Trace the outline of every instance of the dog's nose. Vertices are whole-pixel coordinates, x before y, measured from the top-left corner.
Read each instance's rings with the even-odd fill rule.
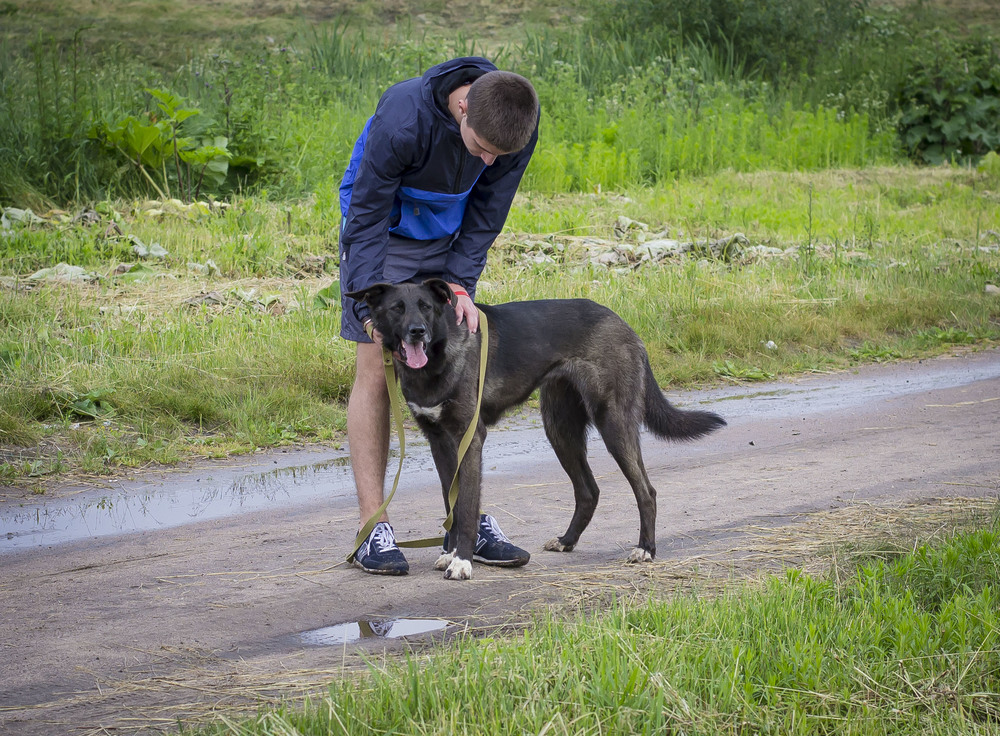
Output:
[[[414,341],[423,339],[426,334],[426,327],[421,324],[411,324],[408,329],[408,336]]]

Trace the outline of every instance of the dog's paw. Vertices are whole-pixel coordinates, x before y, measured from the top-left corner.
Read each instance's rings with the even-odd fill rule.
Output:
[[[433,565],[435,569],[443,571],[447,569],[454,559],[454,553],[442,553]]]
[[[456,556],[450,563],[445,571],[444,579],[457,580],[468,580],[472,578],[472,562]]]
[[[653,555],[648,551],[640,547],[634,547],[626,561],[629,563],[638,563],[653,562]]]
[[[545,543],[544,549],[549,551],[564,552],[570,552],[574,549],[575,545],[563,545],[558,538],[554,538]]]

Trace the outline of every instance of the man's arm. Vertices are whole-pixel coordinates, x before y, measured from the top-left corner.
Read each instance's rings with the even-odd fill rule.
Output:
[[[408,149],[394,139],[394,131],[388,130],[377,116],[372,121],[361,162],[354,183],[341,237],[344,262],[342,266],[343,279],[342,292],[360,290],[381,280],[387,252],[390,220],[395,195],[400,185],[401,177],[408,164],[400,152]],[[358,305],[358,316],[362,318],[369,312],[366,306]]]

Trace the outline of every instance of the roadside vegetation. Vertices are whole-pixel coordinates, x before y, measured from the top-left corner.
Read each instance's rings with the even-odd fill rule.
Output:
[[[830,574],[811,575],[792,569],[748,583],[732,582],[722,593],[690,592],[620,601],[598,612],[541,616],[521,634],[481,638],[460,635],[450,646],[370,664],[367,671],[333,683],[328,692],[294,707],[270,709],[244,721],[221,719],[212,727],[182,732],[250,736],[269,734],[665,734],[992,734],[1000,721],[1000,619],[997,592],[1000,581],[1000,528],[995,507],[989,517],[963,521],[964,530],[906,550],[885,546],[876,551],[839,555]]]
[[[945,4],[743,0],[580,3],[386,3],[301,1],[293,15],[282,3],[219,3],[182,2],[143,15],[140,4],[6,0],[0,8],[0,492],[44,491],[46,481],[309,442],[340,443],[353,368],[351,349],[338,338],[337,187],[353,142],[384,86],[453,55],[485,54],[536,82],[544,108],[540,145],[481,283],[482,301],[585,296],[617,309],[646,342],[657,379],[665,386],[751,381],[996,344],[1000,337],[1000,95],[996,13],[989,2],[964,0],[959,14]],[[372,667],[365,676],[331,684],[329,696],[197,733],[733,733],[994,733],[1000,723],[999,527],[996,512],[973,527],[912,550],[881,551],[837,562],[828,576],[793,571],[711,595],[680,593],[567,617],[551,615],[515,637],[461,638],[451,646]]]
[[[540,145],[484,277],[480,298],[492,302],[553,296],[587,296],[619,310],[648,344],[656,376],[664,386],[755,380],[994,342],[1000,335],[1000,230],[999,81],[989,13],[961,27],[929,8],[804,0],[799,13],[777,12],[765,2],[665,2],[612,2],[597,7],[545,1],[503,11],[472,2],[437,14],[404,4],[345,3],[335,18],[314,2],[254,19],[237,3],[219,23],[200,22],[207,10],[196,2],[146,18],[132,8],[66,3],[0,2],[0,209],[0,481],[44,491],[44,481],[70,473],[102,473],[301,442],[340,442],[353,359],[338,334],[337,186],[354,139],[384,86],[452,55],[482,53],[534,80],[544,108]]]

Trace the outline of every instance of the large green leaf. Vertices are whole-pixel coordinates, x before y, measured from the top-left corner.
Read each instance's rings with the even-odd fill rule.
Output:
[[[336,307],[340,305],[340,285],[339,281],[333,281],[330,285],[318,291],[314,298],[313,305],[314,309],[328,309]]]
[[[169,117],[173,117],[174,113],[183,101],[181,98],[164,90],[146,88],[145,91],[153,97],[157,102],[157,106]]]
[[[141,160],[146,164],[157,168],[162,162],[163,131],[156,124],[146,125],[134,119],[126,128],[124,139],[126,150],[129,154]]]

